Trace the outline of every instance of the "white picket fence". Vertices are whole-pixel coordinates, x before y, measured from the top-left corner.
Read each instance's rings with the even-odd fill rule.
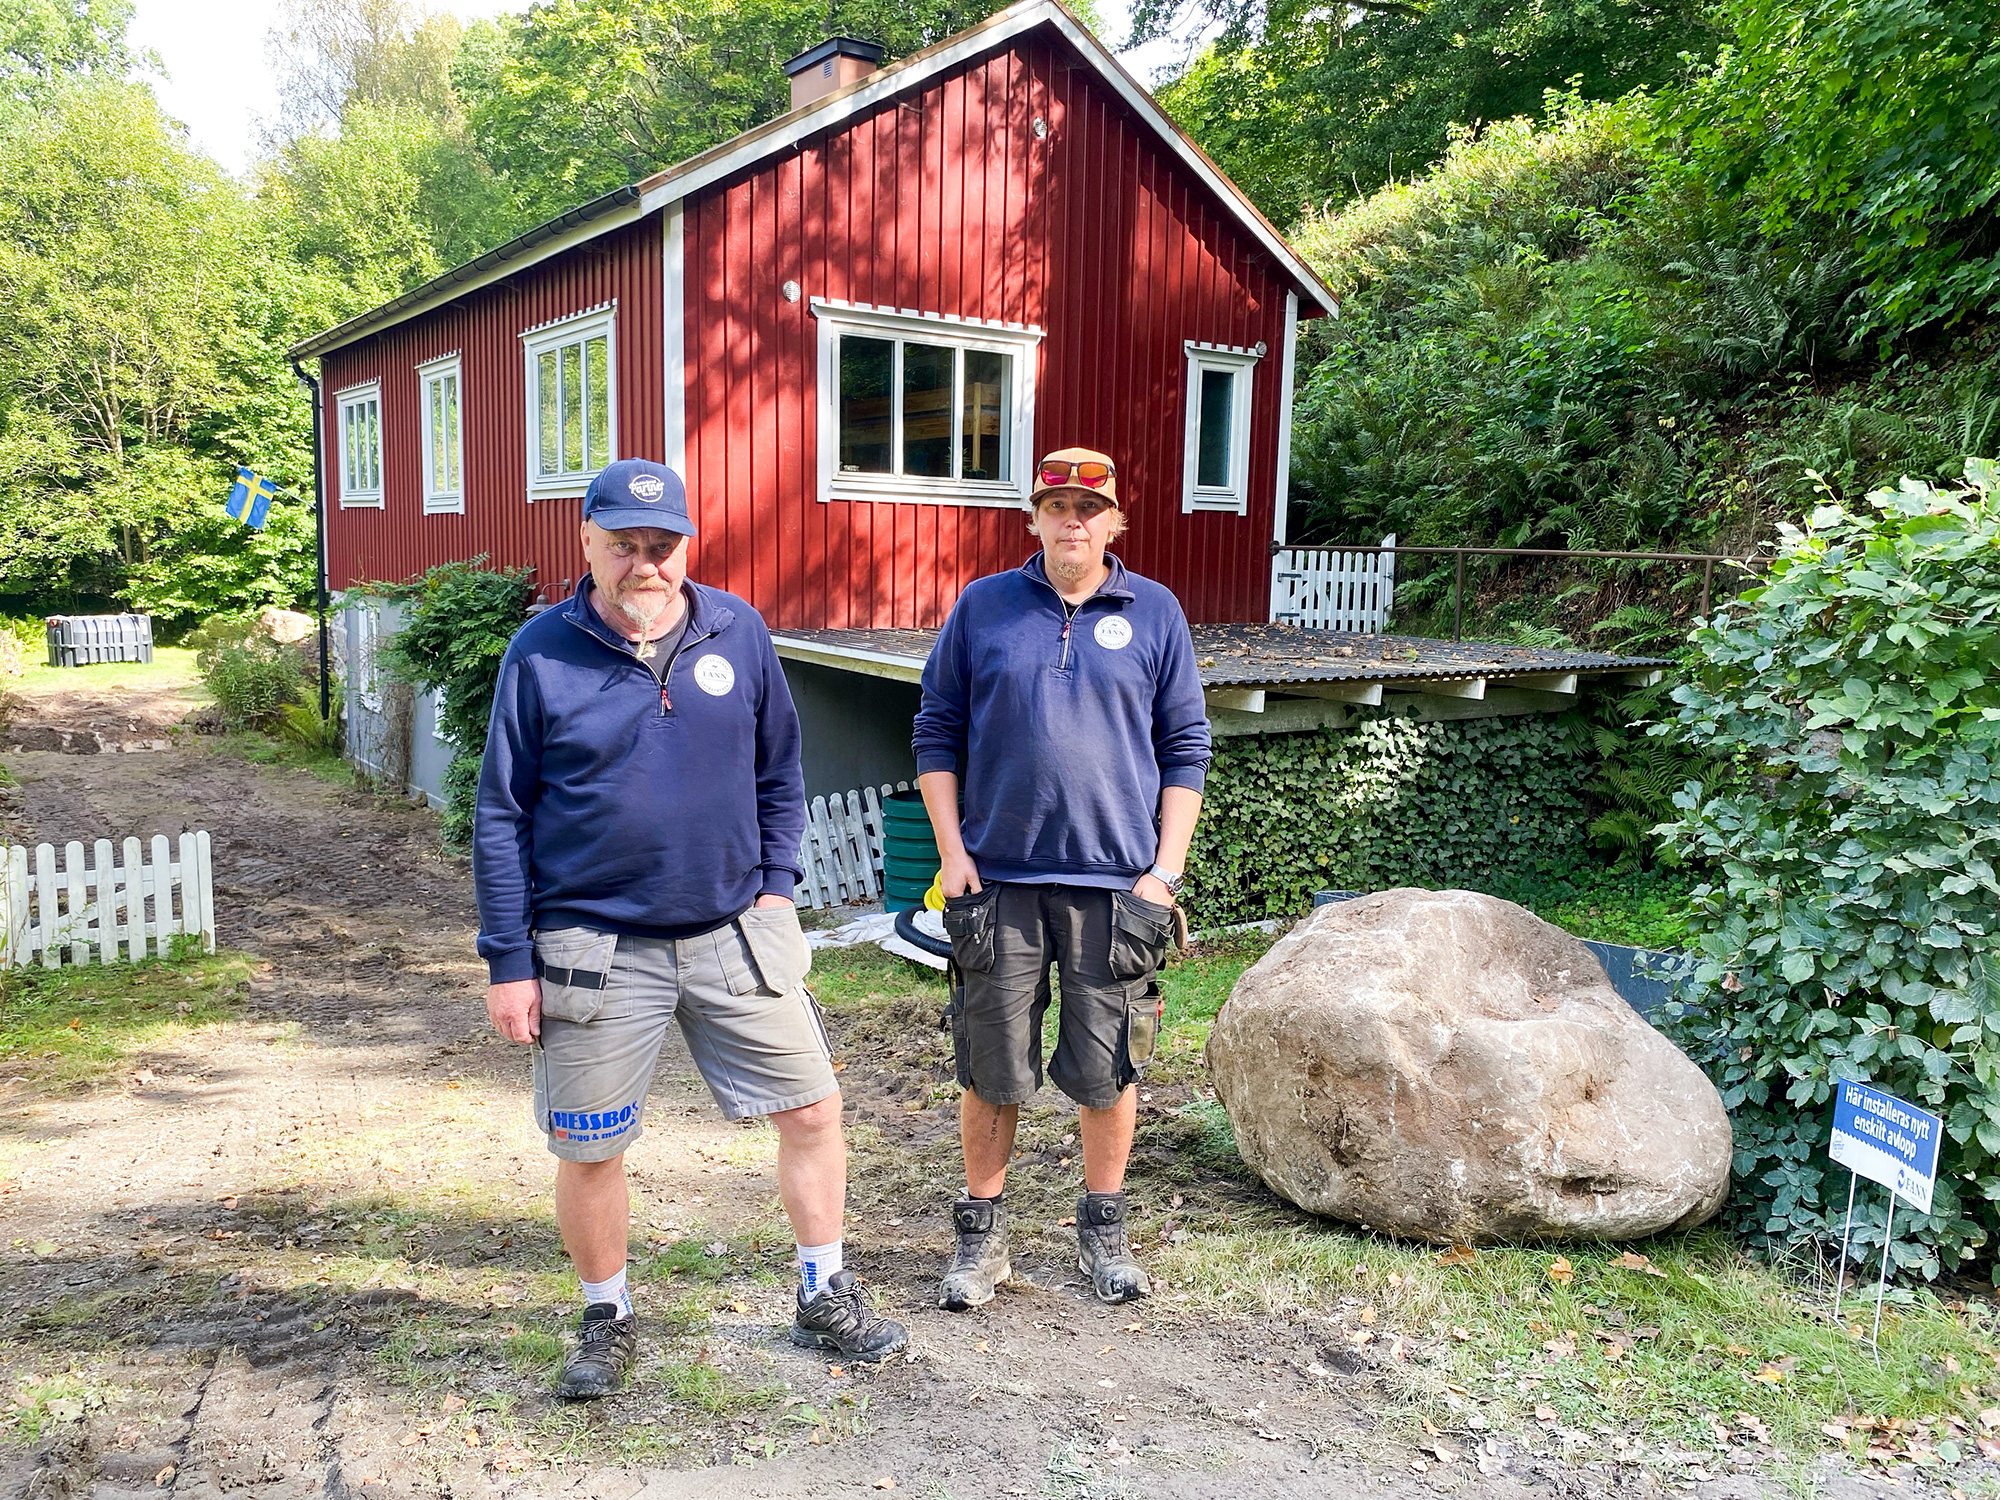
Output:
[[[811,798],[800,861],[806,873],[796,892],[797,903],[817,908],[875,899],[879,894],[884,860],[882,800],[894,792],[909,790],[909,782]]]
[[[151,838],[149,859],[137,837],[126,837],[116,855],[110,839],[96,839],[88,857],[81,841],[64,844],[60,861],[52,844],[6,846],[0,866],[0,908],[7,920],[0,967],[59,966],[66,955],[71,964],[122,962],[167,955],[177,935],[198,935],[205,952],[215,949],[215,921],[210,834],[202,831],[180,833],[177,851],[163,834]]]
[[[1380,634],[1387,629],[1393,603],[1395,552],[1347,551],[1317,548],[1283,549],[1273,555],[1271,620],[1345,633]],[[1392,533],[1382,538],[1381,547],[1394,548],[1397,538]]]

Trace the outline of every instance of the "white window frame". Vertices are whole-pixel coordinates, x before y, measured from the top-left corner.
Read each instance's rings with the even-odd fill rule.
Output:
[[[464,466],[463,462],[464,384],[460,352],[455,352],[417,366],[422,468],[423,514],[464,514]],[[431,391],[433,383],[450,378],[456,411],[453,464],[458,483],[454,488],[442,490],[432,488],[436,469],[435,458],[439,434],[433,430]]]
[[[368,711],[379,713],[383,704],[378,655],[380,632],[379,606],[365,602],[353,608],[352,617],[355,622],[352,669],[354,687],[359,701]]]
[[[442,725],[442,719],[446,705],[446,691],[441,685],[433,689],[430,695],[432,722],[430,733],[434,742],[442,744],[449,743]]]
[[[619,455],[619,397],[616,301],[522,331],[520,335],[524,353],[525,429],[525,459],[528,501],[583,496],[591,479]],[[602,464],[590,465],[591,455],[586,451],[584,469],[546,477],[539,473],[539,355],[572,343],[585,342],[602,334],[606,339],[608,403],[607,424],[608,451]],[[585,431],[587,444],[589,422],[586,414]]]
[[[1264,353],[1263,345],[1250,349],[1188,341],[1184,345],[1188,366],[1184,428],[1184,456],[1183,513],[1206,511],[1248,514],[1250,438],[1255,367]],[[1198,485],[1201,389],[1204,373],[1223,372],[1233,376],[1228,484],[1220,486]]]
[[[881,501],[1020,508],[1031,492],[1034,463],[1034,400],[1038,347],[1044,332],[1038,327],[873,307],[814,297],[810,305],[818,326],[818,497],[823,503],[836,500]],[[845,334],[896,341],[892,380],[893,416],[891,450],[900,464],[902,451],[901,375],[903,341],[1011,356],[1014,425],[1009,481],[841,472],[839,465],[839,339]],[[964,359],[954,359],[952,411],[959,414],[963,407]],[[961,449],[953,442],[954,464]]]
[[[385,463],[380,380],[371,380],[336,392],[336,473],[339,483],[339,504],[341,508],[384,508],[383,472]],[[350,484],[349,438],[356,411],[372,402],[374,410],[374,469],[372,486]]]

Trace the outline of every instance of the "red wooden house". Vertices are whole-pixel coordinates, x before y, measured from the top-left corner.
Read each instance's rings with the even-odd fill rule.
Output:
[[[1132,526],[1119,549],[1130,566],[1175,588],[1194,622],[1263,622],[1270,616],[1272,540],[1283,537],[1295,327],[1333,308],[1332,296],[1264,218],[1060,3],[1026,0],[947,42],[884,67],[875,48],[837,38],[792,61],[794,109],[712,150],[567,214],[294,350],[321,361],[331,587],[408,577],[440,561],[484,555],[498,566],[533,566],[540,600],[563,598],[579,574],[579,497],[593,472],[614,456],[652,456],[684,472],[698,524],[691,575],[747,597],[780,636],[800,631],[794,687],[807,721],[812,790],[897,775],[914,690],[871,668],[860,631],[935,628],[971,579],[1019,564],[1032,549],[1020,515],[1038,453],[1078,442],[1113,453]]]

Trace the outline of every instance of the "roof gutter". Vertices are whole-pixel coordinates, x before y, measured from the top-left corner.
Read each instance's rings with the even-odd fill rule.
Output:
[[[490,273],[579,228],[626,209],[638,209],[641,195],[638,186],[625,185],[569,210],[379,306],[373,308],[293,346],[287,354],[294,361],[321,355],[395,322],[410,309],[435,300],[467,281],[490,279]]]

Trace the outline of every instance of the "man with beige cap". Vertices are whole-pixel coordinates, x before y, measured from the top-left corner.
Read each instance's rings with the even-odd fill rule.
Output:
[[[1019,569],[974,581],[956,603],[927,662],[913,737],[921,790],[938,842],[956,978],[952,1012],[967,1190],[952,1207],[958,1248],[940,1289],[940,1306],[959,1311],[988,1302],[1011,1271],[1002,1197],[1021,1104],[1041,1086],[1041,1024],[1051,996],[1047,971],[1057,965],[1062,999],[1050,1077],[1079,1106],[1086,1189],[1076,1214],[1080,1266],[1100,1299],[1112,1304],[1148,1294],[1151,1285],[1129,1246],[1123,1180],[1136,1120],[1135,1082],[1153,1053],[1162,1008],[1156,973],[1175,932],[1176,903],[1212,746],[1188,624],[1172,592],[1130,572],[1105,547],[1126,528],[1112,459],[1091,449],[1061,448],[1039,465],[1028,520],[1043,549]]]

